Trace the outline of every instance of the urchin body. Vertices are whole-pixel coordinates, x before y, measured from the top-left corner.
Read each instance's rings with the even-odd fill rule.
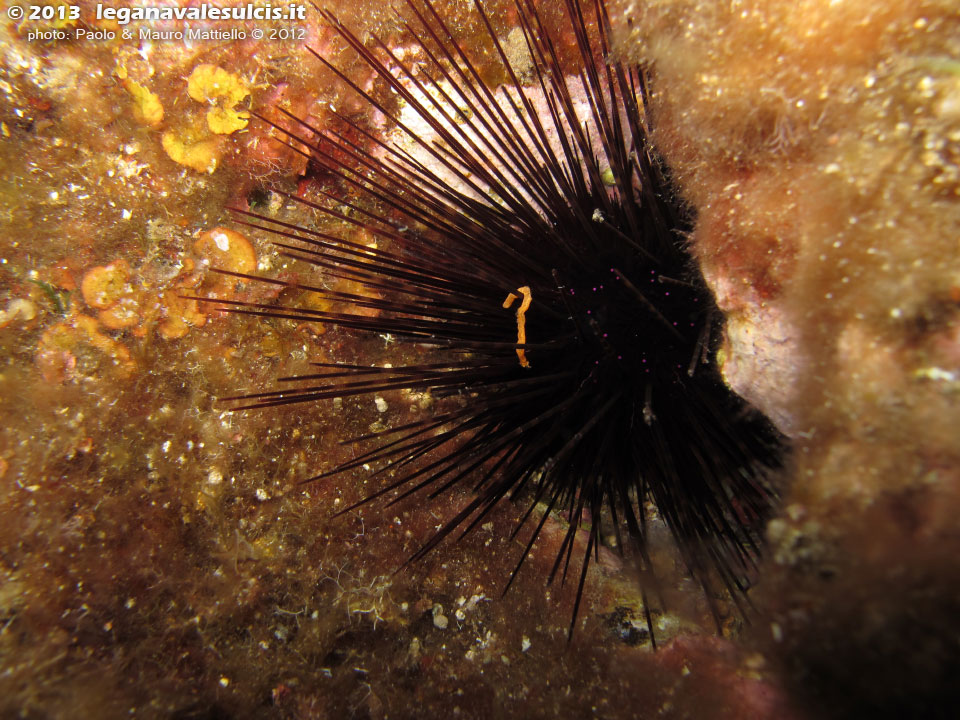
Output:
[[[520,568],[550,512],[560,512],[570,522],[551,574],[566,577],[578,529],[588,528],[577,593],[578,607],[588,565],[609,525],[622,548],[634,548],[645,572],[644,595],[652,577],[646,527],[649,502],[669,528],[689,571],[711,596],[717,579],[737,601],[745,595],[759,553],[757,538],[777,499],[767,474],[779,464],[780,440],[774,428],[725,386],[713,357],[722,323],[708,288],[683,246],[690,219],[648,143],[644,77],[638,68],[605,62],[609,29],[604,5],[566,0],[568,26],[559,37],[547,29],[532,2],[518,0],[517,15],[532,66],[532,81],[522,84],[480,2],[476,9],[489,34],[489,49],[508,81],[499,91],[488,86],[460,42],[430,1],[410,2],[412,35],[421,63],[413,69],[376,38],[366,45],[328,12],[325,18],[405,104],[404,114],[396,114],[323,58],[317,57],[385,117],[404,141],[384,142],[359,123],[341,117],[359,143],[334,130],[318,129],[289,114],[284,132],[289,146],[338,175],[349,194],[329,197],[350,210],[301,202],[379,237],[378,248],[249,213],[251,224],[280,236],[283,252],[363,289],[353,293],[313,288],[320,295],[347,305],[343,312],[227,302],[234,311],[334,324],[434,348],[428,363],[390,367],[323,365],[281,390],[229,398],[241,407],[261,407],[404,389],[469,395],[471,401],[421,420],[356,439],[360,455],[318,478],[373,465],[384,486],[362,502],[422,493],[431,497],[465,486],[474,494],[414,557],[420,557],[455,530],[471,530],[507,497],[529,502],[521,527],[544,505],[514,572]],[[571,70],[560,61],[557,45],[565,40],[575,49],[581,65]],[[410,113],[431,129],[431,136],[411,126]]]

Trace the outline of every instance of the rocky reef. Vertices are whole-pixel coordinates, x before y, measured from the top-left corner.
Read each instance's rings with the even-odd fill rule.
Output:
[[[311,9],[304,20],[208,24],[231,35],[191,41],[139,32],[183,32],[186,24],[96,19],[96,4],[80,0],[81,17],[0,23],[0,682],[0,715],[25,718],[630,717],[764,718],[934,716],[956,704],[955,672],[960,654],[958,545],[960,424],[960,17],[952,1],[609,0],[618,53],[648,68],[656,142],[698,220],[689,241],[728,319],[723,366],[730,384],[774,419],[795,445],[781,514],[768,528],[769,546],[749,628],[731,614],[723,638],[715,637],[688,579],[677,579],[675,611],[657,618],[665,647],[651,652],[632,568],[607,549],[593,566],[577,633],[566,641],[573,588],[543,587],[562,535],[562,519],[551,519],[527,568],[501,598],[520,545],[507,538],[523,508],[504,507],[472,535],[395,574],[398,567],[458,505],[455,500],[330,516],[369,492],[363,475],[301,486],[298,482],[349,457],[340,440],[432,409],[429,395],[397,392],[362,404],[348,401],[247,413],[225,412],[215,398],[265,387],[318,361],[377,363],[397,357],[389,339],[303,323],[216,313],[193,296],[316,303],[308,293],[211,273],[211,266],[309,283],[311,276],[237,221],[227,208],[249,209],[371,243],[362,232],[313,217],[280,193],[321,201],[324,192],[344,193],[336,178],[273,139],[269,127],[252,117],[281,107],[318,125],[370,112],[305,50],[310,46],[365,86],[375,80]],[[344,21],[403,48],[404,28],[384,3],[326,3]],[[435,6],[468,40],[485,32],[469,2],[438,0]],[[516,25],[510,2],[484,3],[505,43]],[[103,39],[77,38],[78,27],[99,32]]]

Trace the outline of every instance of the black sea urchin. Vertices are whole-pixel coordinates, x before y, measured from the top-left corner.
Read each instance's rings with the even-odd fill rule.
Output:
[[[647,519],[653,508],[670,530],[688,569],[710,596],[718,579],[741,604],[758,556],[757,536],[777,497],[766,476],[779,463],[780,439],[771,425],[725,386],[713,357],[722,321],[701,275],[684,248],[683,233],[691,224],[648,140],[645,78],[639,68],[608,61],[609,21],[603,1],[565,0],[566,28],[553,30],[531,0],[517,0],[516,12],[528,66],[525,85],[480,1],[474,3],[489,45],[484,63],[496,62],[505,83],[495,89],[431,0],[407,0],[416,68],[375,37],[366,44],[327,11],[322,15],[406,107],[400,114],[315,52],[317,58],[396,127],[393,141],[384,140],[358,122],[339,115],[342,131],[316,128],[287,112],[286,143],[335,174],[348,196],[330,194],[331,207],[290,199],[376,235],[378,248],[255,214],[248,224],[282,237],[282,252],[363,289],[353,292],[305,288],[348,307],[344,312],[238,302],[222,303],[235,312],[339,325],[433,348],[429,363],[384,367],[316,363],[317,372],[288,379],[286,389],[228,398],[240,408],[261,408],[408,388],[470,398],[431,417],[351,440],[360,448],[358,457],[310,481],[377,463],[385,486],[362,501],[424,493],[431,498],[465,486],[475,494],[412,558],[421,557],[455,530],[470,531],[502,500],[519,497],[530,504],[517,530],[543,509],[510,580],[516,575],[550,512],[561,512],[569,524],[550,577],[567,575],[578,529],[588,529],[573,614],[575,621],[588,565],[608,527],[621,547],[632,547],[650,574]],[[434,138],[410,125],[414,114]],[[287,282],[240,276],[282,286]]]

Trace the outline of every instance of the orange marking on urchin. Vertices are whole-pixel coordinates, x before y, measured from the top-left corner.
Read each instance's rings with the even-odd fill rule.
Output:
[[[524,345],[526,342],[525,319],[525,314],[532,301],[532,293],[529,286],[521,286],[517,291],[524,297],[516,313],[518,328],[518,336],[517,345]],[[516,352],[521,366],[525,368],[529,368],[530,364],[526,357],[525,349],[517,347]],[[504,301],[502,307],[508,310],[518,298],[517,294],[511,292]]]

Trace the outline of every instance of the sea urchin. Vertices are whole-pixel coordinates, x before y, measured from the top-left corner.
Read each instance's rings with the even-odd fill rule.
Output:
[[[324,18],[400,101],[384,102],[315,52],[315,56],[396,128],[386,141],[366,123],[337,114],[341,129],[319,128],[285,111],[287,128],[261,117],[284,134],[286,145],[332,172],[342,189],[327,206],[289,195],[290,200],[369,232],[378,239],[377,247],[243,210],[243,223],[276,235],[281,252],[361,289],[354,292],[299,286],[348,309],[341,311],[217,300],[233,312],[327,324],[391,336],[404,343],[431,348],[429,362],[382,367],[318,363],[314,372],[285,380],[283,389],[227,398],[235,408],[261,408],[402,389],[468,397],[468,402],[448,404],[432,416],[356,438],[357,457],[308,481],[372,465],[384,486],[361,502],[423,494],[430,498],[468,486],[474,495],[411,559],[421,557],[454,531],[470,531],[502,500],[519,498],[528,504],[517,529],[534,526],[511,577],[519,570],[550,513],[561,513],[569,523],[550,577],[567,575],[578,529],[587,529],[573,614],[575,622],[590,558],[608,533],[636,554],[650,590],[649,516],[655,512],[668,527],[690,573],[712,598],[719,580],[740,606],[756,568],[758,537],[778,495],[767,478],[779,464],[781,440],[775,428],[726,387],[714,358],[723,322],[703,278],[683,246],[692,219],[672,189],[668,173],[649,145],[647,93],[642,69],[609,60],[610,22],[603,1],[565,0],[566,28],[551,30],[532,0],[517,0],[515,11],[529,67],[517,68],[480,0],[474,3],[488,43],[486,63],[496,63],[504,82],[497,88],[431,0],[408,0],[414,63],[374,36],[366,43],[325,10]],[[285,287],[285,280],[239,276]]]

